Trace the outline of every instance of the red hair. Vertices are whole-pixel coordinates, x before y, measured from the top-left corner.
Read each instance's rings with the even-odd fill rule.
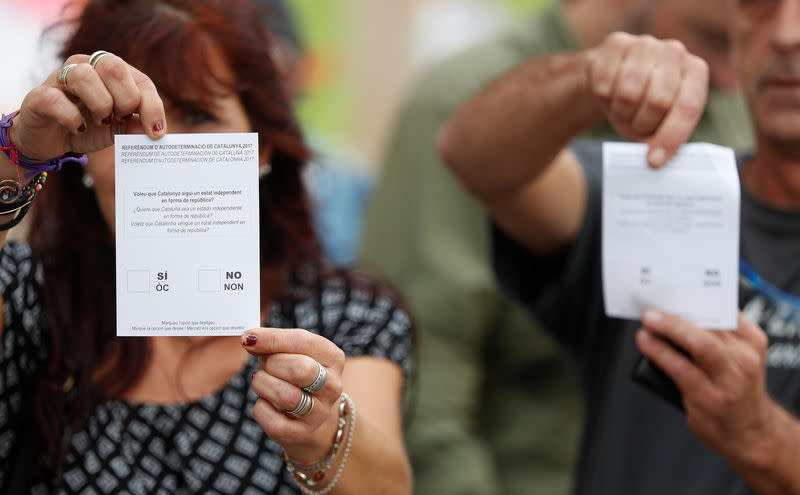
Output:
[[[301,178],[301,170],[309,155],[279,71],[271,57],[271,41],[264,27],[264,13],[248,0],[97,0],[88,3],[76,20],[63,23],[75,29],[61,51],[61,56],[107,49],[149,75],[163,97],[180,106],[191,87],[191,94],[205,94],[212,74],[206,62],[209,48],[221,51],[234,77],[228,84],[241,100],[261,144],[271,148],[271,172],[260,181],[260,252],[262,272],[262,298],[265,303],[282,295],[287,274],[307,262],[320,263],[320,250],[312,229],[310,206]],[[121,395],[139,380],[151,354],[147,338],[115,338],[115,266],[114,239],[99,210],[93,192],[81,186],[82,169],[70,167],[51,177],[32,214],[30,244],[44,268],[46,306],[51,327],[48,357],[33,393],[34,416],[42,428],[49,452],[59,467],[63,459],[64,431],[75,430],[99,399]],[[71,392],[65,381],[76,384]]]

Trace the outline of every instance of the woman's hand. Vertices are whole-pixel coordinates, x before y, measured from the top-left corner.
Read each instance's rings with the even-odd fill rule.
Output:
[[[121,131],[142,132],[157,140],[166,133],[165,111],[155,86],[147,76],[118,57],[110,53],[93,59],[94,66],[90,65],[90,56],[81,54],[69,57],[62,68],[50,75],[45,82],[27,94],[9,132],[10,139],[20,153],[29,158],[42,160],[56,157],[67,151],[82,154],[99,150],[113,145],[113,136],[119,126]]]
[[[301,329],[258,328],[249,331],[242,336],[242,346],[250,353],[259,357],[260,369],[252,376],[252,386],[259,398],[254,407],[254,416],[267,434],[283,447],[289,457],[300,462],[312,461],[323,457],[330,452],[338,423],[338,409],[342,388],[342,373],[345,362],[345,353],[328,339]],[[311,410],[301,417],[286,413],[300,407],[304,387],[308,388],[324,380],[322,388],[310,393],[313,403]]]

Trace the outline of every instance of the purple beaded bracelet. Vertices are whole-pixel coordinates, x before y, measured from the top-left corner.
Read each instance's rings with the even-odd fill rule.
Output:
[[[13,117],[17,116],[18,110],[8,115],[3,114],[2,119],[0,119],[0,147],[12,161],[15,164],[32,171],[25,174],[26,178],[43,172],[52,171],[59,171],[64,163],[78,163],[85,166],[89,158],[85,155],[78,155],[74,153],[67,152],[55,158],[41,161],[29,159],[17,151],[15,147],[10,141],[8,134],[8,130],[13,124]]]

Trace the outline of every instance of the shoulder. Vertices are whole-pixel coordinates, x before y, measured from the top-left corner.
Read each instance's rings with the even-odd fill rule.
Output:
[[[412,319],[395,291],[373,278],[351,271],[309,268],[293,276],[287,296],[274,304],[267,322],[269,326],[281,328],[302,328],[326,337],[343,349],[348,356],[367,355],[387,358],[397,362],[405,369],[413,344],[413,330]]]
[[[299,326],[311,330],[318,329],[322,335],[332,327],[351,326],[392,319],[404,322],[404,326],[411,328],[411,320],[400,300],[398,293],[376,279],[355,271],[309,267],[292,275],[286,296],[277,302],[272,309],[269,320],[279,323]]]

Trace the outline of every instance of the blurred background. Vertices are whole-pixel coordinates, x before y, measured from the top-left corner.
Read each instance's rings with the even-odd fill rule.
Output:
[[[306,90],[297,106],[303,123],[325,139],[327,146],[348,163],[368,168],[374,174],[379,167],[385,139],[395,112],[410,85],[421,69],[443,57],[490,36],[515,18],[526,15],[549,4],[553,0],[287,0],[299,25],[306,52]],[[62,0],[0,0],[0,44],[3,48],[3,73],[0,79],[0,112],[7,113],[16,109],[27,91],[43,80],[61,64],[53,54],[52,41],[41,38],[43,28],[58,19],[66,2]]]

